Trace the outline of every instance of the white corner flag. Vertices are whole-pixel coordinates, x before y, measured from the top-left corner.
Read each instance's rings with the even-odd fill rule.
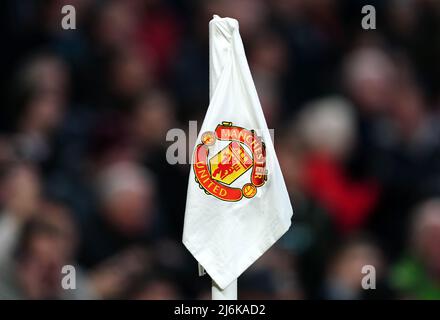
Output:
[[[215,16],[210,22],[210,104],[198,137],[194,151],[188,187],[183,237],[184,244],[220,289],[224,289],[234,282],[244,271],[266,251],[289,229],[291,223],[292,209],[289,197],[252,78],[246,58],[237,20]]]

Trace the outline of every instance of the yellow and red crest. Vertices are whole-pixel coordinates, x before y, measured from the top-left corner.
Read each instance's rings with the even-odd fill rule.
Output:
[[[223,201],[240,201],[243,197],[250,198],[255,196],[257,192],[257,188],[263,186],[267,180],[266,161],[266,151],[264,142],[257,136],[253,130],[248,130],[244,128],[233,126],[231,122],[223,122],[213,131],[208,131],[203,133],[201,137],[201,143],[197,145],[195,150],[193,167],[196,179],[200,186],[208,195],[212,195]]]

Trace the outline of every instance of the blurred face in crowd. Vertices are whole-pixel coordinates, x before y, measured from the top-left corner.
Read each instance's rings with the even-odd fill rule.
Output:
[[[38,218],[53,229],[54,236],[56,237],[56,250],[64,261],[70,261],[74,256],[78,242],[77,239],[77,233],[76,226],[71,216],[72,213],[68,210],[68,208],[60,204],[49,202],[44,202],[41,208],[42,216]]]
[[[412,84],[407,84],[400,88],[399,93],[395,98],[392,108],[390,108],[392,119],[393,119],[400,134],[404,138],[409,139],[416,133],[423,122],[425,108],[423,98],[416,86]]]
[[[21,253],[17,270],[17,275],[20,286],[28,298],[35,299],[54,298],[58,298],[62,289],[60,285],[62,273],[61,272],[63,266],[69,264],[73,259],[76,243],[76,230],[67,210],[61,205],[47,203],[43,205],[39,215],[29,223],[30,227],[25,236],[26,240]]]
[[[320,154],[335,160],[343,159],[348,155],[356,141],[356,134],[352,106],[344,99],[337,97],[331,97],[313,102],[307,105],[298,117],[297,122],[299,134],[307,149],[313,154]]]
[[[40,203],[40,198],[41,188],[39,175],[33,167],[25,165],[19,165],[11,170],[4,182],[3,189],[3,199],[5,206],[5,210],[11,211],[15,215],[18,217],[25,218],[30,216],[36,212]]]
[[[168,130],[173,127],[174,117],[173,107],[169,97],[161,93],[156,92],[147,96],[143,99],[140,102],[135,108],[132,120],[134,123],[134,134],[143,146],[152,144],[159,145],[166,142],[165,136]]]
[[[239,1],[229,0],[222,0],[218,1],[207,1],[205,9],[208,13],[209,20],[213,14],[217,14],[222,17],[233,17],[239,21],[240,21],[240,32],[242,37],[245,38],[259,35],[255,34],[261,29],[267,14],[267,9],[263,1],[259,0],[243,0]]]
[[[104,47],[121,48],[131,43],[135,34],[137,21],[137,17],[130,4],[131,1],[108,1],[99,13],[98,22],[96,28],[96,33],[99,41]]]
[[[21,286],[28,298],[35,299],[55,298],[59,294],[61,269],[64,261],[60,259],[60,257],[56,249],[54,238],[48,235],[43,233],[33,235],[31,242],[31,246],[26,256],[22,260],[17,270],[18,272],[18,279]]]
[[[146,172],[135,163],[117,163],[108,167],[102,174],[100,188],[104,218],[111,224],[113,228],[122,234],[127,236],[139,234],[148,229],[153,219],[154,203],[154,187],[153,182]]]
[[[389,25],[396,31],[402,34],[412,34],[416,25],[417,21],[417,10],[416,5],[417,1],[406,1],[392,0],[391,3],[392,10],[389,10],[390,17],[393,22]]]
[[[63,117],[65,101],[67,97],[69,82],[67,68],[65,64],[57,57],[43,54],[32,59],[24,68],[20,74],[20,85],[28,90],[30,96],[27,100],[24,106],[24,111],[20,115],[18,126],[21,132],[35,134],[45,134],[49,133],[60,124]]]
[[[376,276],[379,277],[382,271],[383,263],[381,255],[376,247],[366,242],[360,242],[358,243],[350,244],[337,255],[329,269],[327,280],[332,284],[334,291],[346,294],[352,297],[356,295],[357,291],[361,289],[362,279],[365,275],[361,273],[363,266],[370,265],[375,267],[376,271]]]
[[[152,78],[150,66],[146,62],[146,61],[135,48],[125,48],[113,62],[111,69],[112,88],[115,93],[125,98],[132,98],[141,93],[143,89],[150,87]]]
[[[276,1],[272,1],[272,4],[273,8],[278,16],[285,19],[289,19],[291,21],[295,21],[292,19],[297,19],[303,15],[308,2],[304,0],[274,0]]]
[[[159,280],[154,280],[146,284],[142,290],[137,294],[136,294],[134,298],[140,300],[175,300],[180,298],[177,287],[173,283],[165,280],[157,279]]]
[[[439,246],[440,242],[440,200],[431,200],[422,205],[416,216],[413,227],[413,244],[416,251],[416,255],[420,258],[427,268],[429,273],[438,279],[440,279],[440,250]]]
[[[370,113],[382,112],[390,104],[393,91],[393,85],[396,79],[396,73],[395,66],[387,55],[381,50],[374,48],[365,47],[356,50],[347,58],[345,68],[344,81],[348,89],[350,95],[363,112]]]
[[[283,41],[277,34],[271,33],[267,33],[260,36],[256,41],[255,46],[251,54],[251,62],[253,67],[257,68],[257,70],[261,68],[267,71],[269,75],[275,73],[275,74],[282,73],[287,64],[287,49]]]
[[[281,96],[279,87],[279,83],[284,72],[287,66],[287,52],[284,42],[276,34],[268,33],[258,37],[252,51],[250,53],[250,62],[256,87],[258,92],[265,117],[269,127],[274,127],[279,120]]]
[[[21,80],[25,86],[33,88],[37,92],[45,92],[63,95],[65,94],[69,84],[68,73],[67,67],[61,59],[55,56],[43,54],[32,59],[28,65],[26,65],[21,75]]]

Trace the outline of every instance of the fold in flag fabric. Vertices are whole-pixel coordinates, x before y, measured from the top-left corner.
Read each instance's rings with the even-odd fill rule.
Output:
[[[290,228],[292,213],[292,207],[273,145],[247,62],[237,20],[215,16],[209,23],[210,33],[210,103],[193,152],[187,197],[183,237],[183,243],[220,288],[223,289],[236,279]]]

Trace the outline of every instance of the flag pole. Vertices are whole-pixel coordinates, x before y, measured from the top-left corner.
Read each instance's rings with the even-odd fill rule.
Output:
[[[212,300],[237,300],[237,291],[238,293],[237,286],[237,279],[235,279],[232,283],[223,290],[217,286],[217,285],[213,280],[212,283]]]
[[[224,61],[222,61],[223,56],[219,55],[214,56],[215,47],[220,47],[224,44],[218,43],[214,43],[215,26],[214,25],[216,19],[220,19],[220,17],[214,14],[213,19],[209,24],[209,65],[210,99],[213,97],[214,90],[217,85],[222,67]],[[212,280],[212,300],[237,300],[237,278],[223,290]]]

